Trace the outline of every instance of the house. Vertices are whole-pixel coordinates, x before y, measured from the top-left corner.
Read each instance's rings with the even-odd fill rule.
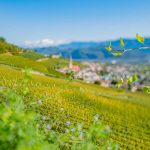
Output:
[[[80,67],[77,65],[73,65],[71,70],[74,72],[76,72],[80,71]]]
[[[99,81],[100,79],[99,74],[98,76],[96,72],[93,72],[88,68],[85,69],[83,69],[78,72],[75,74],[75,78],[82,79],[88,83],[94,83],[94,81]]]
[[[102,87],[108,87],[106,88],[110,87],[110,81],[102,80],[100,82]]]
[[[61,57],[61,54],[54,54],[50,56],[52,57],[50,58],[57,59]]]

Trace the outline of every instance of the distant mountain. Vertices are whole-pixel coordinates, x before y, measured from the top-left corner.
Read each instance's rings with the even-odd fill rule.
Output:
[[[119,57],[112,56],[110,53],[105,50],[105,47],[109,45],[109,42],[107,41],[105,42],[74,42],[53,47],[35,48],[34,50],[40,53],[45,54],[50,54],[48,55],[55,54],[61,54],[64,58],[68,58],[68,57],[71,52],[73,59],[80,60],[101,61],[99,62],[112,62],[110,61],[115,60],[119,63],[150,63],[150,49],[148,50],[136,50],[125,53],[123,56]],[[128,48],[137,48],[143,45],[139,44],[136,39],[124,39],[125,47]],[[116,48],[120,48],[120,44],[119,40],[115,40],[117,41],[112,41],[112,45]],[[150,46],[150,38],[146,38],[145,40],[145,44],[146,46]]]

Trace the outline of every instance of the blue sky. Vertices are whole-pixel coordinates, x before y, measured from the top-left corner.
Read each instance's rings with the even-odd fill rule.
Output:
[[[102,41],[107,40],[116,39],[120,37],[128,37],[133,38],[137,32],[144,36],[150,36],[150,0],[0,0],[0,36],[4,36],[7,40],[13,43],[21,45],[26,41],[26,44],[32,44],[32,42],[35,44],[44,43],[55,44],[68,41]]]

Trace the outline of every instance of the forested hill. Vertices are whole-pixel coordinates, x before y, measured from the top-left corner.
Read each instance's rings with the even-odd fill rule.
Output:
[[[36,60],[40,59],[45,57],[45,56],[34,51],[28,49],[24,49],[13,44],[7,42],[5,38],[1,37],[0,38],[0,54],[6,54],[6,53],[10,55],[17,55],[17,56],[19,55],[24,57],[25,58],[29,58],[35,61]]]
[[[1,37],[0,38],[0,54],[5,53],[10,53],[14,55],[19,55],[23,50],[23,49],[18,47],[18,46],[8,43],[5,38]]]

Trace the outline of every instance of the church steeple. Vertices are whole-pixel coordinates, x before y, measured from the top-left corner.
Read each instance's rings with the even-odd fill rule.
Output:
[[[69,62],[69,69],[71,70],[73,66],[72,61],[72,55],[70,53]]]

